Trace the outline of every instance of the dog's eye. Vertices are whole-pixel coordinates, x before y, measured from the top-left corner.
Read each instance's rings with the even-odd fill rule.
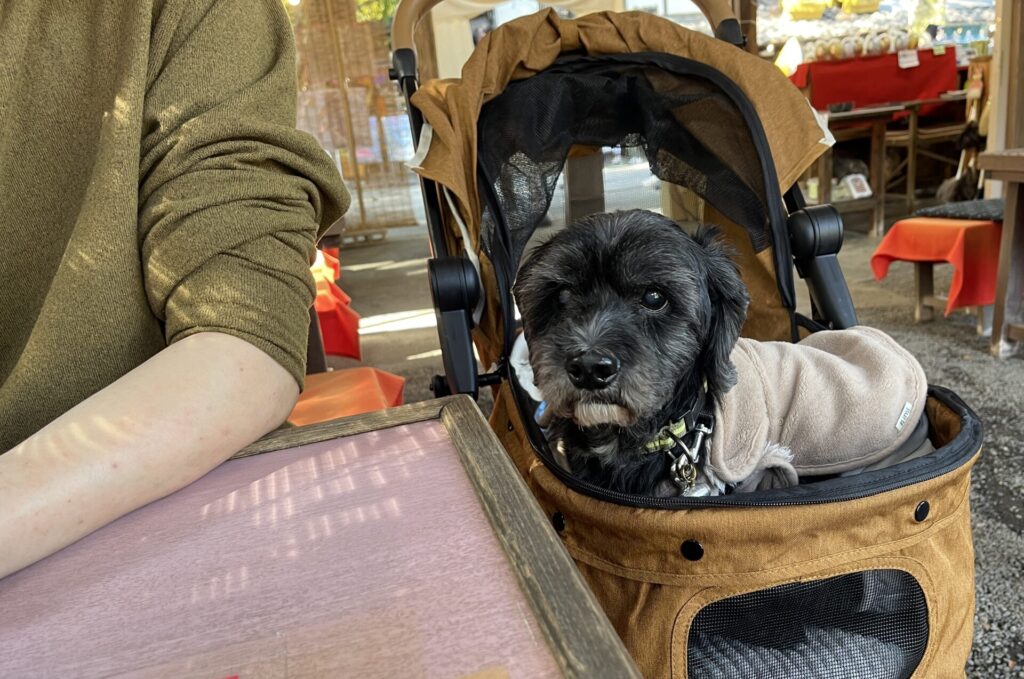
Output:
[[[648,289],[644,293],[641,299],[641,304],[645,307],[652,310],[660,310],[666,305],[667,301],[663,294],[656,290],[652,289]]]
[[[558,303],[564,306],[570,301],[571,297],[571,292],[567,289],[562,289],[558,295]]]

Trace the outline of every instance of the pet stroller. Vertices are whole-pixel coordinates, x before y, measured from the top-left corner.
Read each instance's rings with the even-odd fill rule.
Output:
[[[981,422],[954,392],[931,386],[926,411],[933,454],[886,469],[762,492],[705,498],[653,498],[614,493],[580,482],[555,463],[509,360],[517,328],[511,289],[520,259],[551,206],[563,168],[568,167],[567,190],[582,185],[571,174],[610,146],[642,153],[661,184],[663,205],[698,205],[701,221],[717,224],[735,248],[751,302],[743,334],[757,339],[794,341],[809,331],[855,325],[857,320],[836,257],[842,238],[842,223],[831,205],[805,206],[795,183],[832,139],[804,98],[774,66],[739,48],[743,38],[725,0],[698,2],[715,30],[715,39],[642,13],[599,13],[568,21],[549,9],[503,25],[480,41],[458,80],[418,83],[412,37],[416,21],[440,0],[402,0],[393,24],[393,77],[410,102],[409,113],[418,152],[411,163],[421,180],[433,253],[429,266],[446,376],[435,380],[436,389],[476,395],[482,385],[495,390],[492,424],[645,677],[824,678],[962,678],[971,646],[974,605],[973,554],[968,497],[970,470],[981,447]],[[794,267],[806,281],[812,301],[810,319],[796,313]],[[603,208],[585,184],[569,207],[583,213]],[[602,676],[598,667],[577,676]]]

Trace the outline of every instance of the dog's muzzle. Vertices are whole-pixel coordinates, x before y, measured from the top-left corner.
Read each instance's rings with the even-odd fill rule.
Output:
[[[576,388],[588,390],[601,390],[612,384],[620,369],[620,360],[614,356],[594,351],[587,351],[567,357],[565,368],[570,381]]]

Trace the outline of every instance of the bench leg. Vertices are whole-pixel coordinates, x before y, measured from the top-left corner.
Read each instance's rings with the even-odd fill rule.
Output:
[[[972,307],[973,312],[976,314],[976,331],[979,336],[991,336],[993,320],[993,305]]]
[[[915,280],[915,322],[924,322],[934,320],[934,311],[928,299],[934,297],[933,269],[933,262],[914,262]]]
[[[906,206],[907,214],[912,216],[914,214],[916,195],[916,181],[918,145],[917,143],[918,127],[918,109],[915,107],[910,110],[908,137],[906,179]]]

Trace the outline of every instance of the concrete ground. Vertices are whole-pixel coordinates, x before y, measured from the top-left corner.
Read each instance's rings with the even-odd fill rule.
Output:
[[[911,264],[894,263],[886,280],[874,282],[868,260],[878,241],[854,230],[863,227],[863,219],[851,215],[841,261],[862,323],[883,329],[909,349],[920,359],[931,383],[953,389],[980,415],[985,427],[985,448],[975,468],[971,498],[976,556],[977,611],[975,621],[975,643],[967,676],[978,679],[1024,676],[1024,428],[1024,357],[995,360],[987,352],[988,338],[977,336],[973,319],[961,313],[920,325],[913,322],[913,276]],[[361,339],[364,363],[406,376],[406,402],[430,399],[429,378],[442,370],[432,306],[425,273],[429,250],[423,228],[392,229],[386,242],[343,250],[341,285],[353,299],[352,305],[362,316]],[[936,267],[936,291],[948,289],[949,267]],[[353,364],[348,360],[331,359],[336,368]]]

